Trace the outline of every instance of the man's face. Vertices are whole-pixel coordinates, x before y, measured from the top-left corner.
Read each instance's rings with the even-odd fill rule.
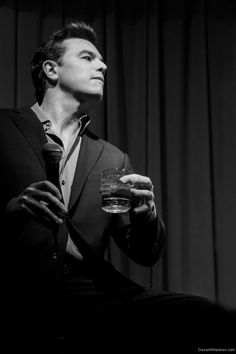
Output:
[[[78,38],[65,39],[62,44],[65,49],[65,51],[61,58],[61,63],[57,66],[58,74],[58,84],[60,89],[71,94],[82,101],[92,98],[98,100],[102,99],[104,82],[104,74],[107,68],[103,61],[101,56],[96,47],[92,43],[87,40]]]

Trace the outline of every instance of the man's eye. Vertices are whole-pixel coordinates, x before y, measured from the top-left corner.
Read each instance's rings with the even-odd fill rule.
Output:
[[[92,57],[91,59],[91,56],[87,55],[85,56],[84,56],[81,58],[89,61],[91,61]]]

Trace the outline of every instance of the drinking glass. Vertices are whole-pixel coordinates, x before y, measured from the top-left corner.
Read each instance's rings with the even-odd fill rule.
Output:
[[[122,176],[130,174],[129,170],[117,168],[113,168],[111,169],[107,169],[102,172],[101,179],[101,186],[100,190],[102,195],[102,210],[108,213],[123,213],[127,212],[130,208],[131,196],[130,187],[131,189],[131,183],[124,183],[119,180]]]

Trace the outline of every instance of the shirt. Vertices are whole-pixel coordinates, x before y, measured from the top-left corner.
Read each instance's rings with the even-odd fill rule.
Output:
[[[59,180],[62,194],[64,200],[65,206],[68,206],[70,195],[72,185],[74,177],[76,165],[80,149],[82,138],[82,134],[90,122],[90,118],[86,115],[79,118],[78,123],[78,129],[76,133],[65,150],[62,140],[55,133],[52,128],[52,122],[45,114],[36,102],[31,108],[41,122],[43,126],[44,131],[47,137],[48,142],[52,142],[57,144],[61,146],[64,151],[59,167]],[[78,259],[82,260],[82,256],[77,247],[68,233],[68,239],[66,248],[66,252]]]

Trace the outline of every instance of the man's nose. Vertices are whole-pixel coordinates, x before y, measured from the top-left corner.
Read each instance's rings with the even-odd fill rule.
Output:
[[[99,60],[98,69],[101,73],[102,71],[103,76],[104,75],[107,69],[107,66],[103,61]]]

